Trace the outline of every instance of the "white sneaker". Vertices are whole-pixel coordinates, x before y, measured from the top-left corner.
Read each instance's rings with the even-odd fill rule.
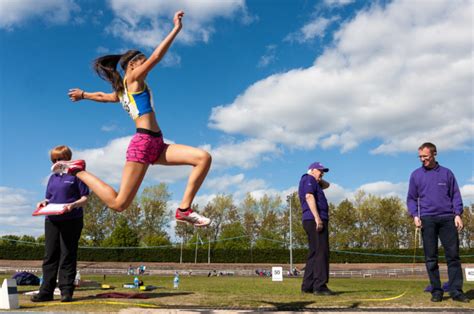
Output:
[[[199,214],[195,212],[191,209],[189,208],[188,210],[184,211],[184,212],[178,209],[176,211],[175,217],[178,223],[179,222],[185,222],[190,223],[198,227],[203,227],[209,225],[211,221],[210,219]]]

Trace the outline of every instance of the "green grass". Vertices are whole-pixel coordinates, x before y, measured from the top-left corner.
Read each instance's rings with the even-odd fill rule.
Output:
[[[196,307],[227,308],[268,308],[276,310],[310,308],[418,308],[473,308],[473,301],[469,304],[454,302],[446,296],[444,302],[435,304],[430,302],[430,294],[422,291],[427,284],[427,279],[380,279],[376,278],[358,279],[330,279],[329,287],[339,295],[328,297],[314,296],[310,294],[304,294],[300,293],[301,278],[285,278],[283,282],[272,282],[270,278],[252,277],[195,277],[181,276],[180,289],[173,289],[173,277],[143,276],[141,278],[146,285],[153,285],[158,287],[155,291],[140,292],[151,296],[147,300],[129,299],[105,299],[93,298],[97,294],[107,292],[99,289],[81,288],[77,289],[74,296],[76,302],[63,304],[56,301],[44,303],[33,303],[29,301],[29,296],[20,295],[21,310],[50,311],[80,311],[111,312],[126,308],[141,306],[152,306],[162,308]],[[114,285],[116,289],[107,291],[124,292],[139,292],[135,289],[123,289],[122,284],[134,281],[132,276],[107,276],[104,283]],[[474,298],[474,282],[465,282],[464,289],[470,298]],[[82,276],[82,279],[93,280],[103,283],[103,276]],[[19,286],[19,292],[31,291],[39,288],[30,286]],[[389,299],[404,294],[397,299]],[[111,304],[116,301],[120,304]],[[4,277],[0,277],[2,282]]]

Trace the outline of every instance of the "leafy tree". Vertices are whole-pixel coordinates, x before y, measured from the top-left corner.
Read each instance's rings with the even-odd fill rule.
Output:
[[[278,216],[277,210],[281,208],[281,198],[277,196],[278,197],[272,197],[265,194],[258,202],[258,207],[259,207],[261,216],[260,217],[258,233],[258,238],[255,243],[255,248],[280,248],[284,247],[284,236],[281,230],[281,221]],[[284,222],[288,224],[288,221]]]
[[[103,241],[103,246],[110,247],[135,247],[139,245],[139,238],[137,233],[130,227],[126,218],[120,215],[117,222],[117,227],[113,230],[111,235]]]
[[[140,202],[140,206],[143,216],[143,220],[141,224],[141,231],[144,237],[152,235],[163,235],[164,230],[169,222],[170,218],[170,214],[167,209],[167,205],[171,195],[168,191],[167,185],[163,183],[161,184],[145,188],[141,195]]]
[[[222,228],[218,241],[215,246],[216,248],[235,249],[250,249],[250,244],[249,240],[245,235],[245,230],[241,222],[237,220],[231,223],[225,224]]]
[[[28,235],[25,235],[21,236],[19,240],[25,242],[36,243],[36,239],[32,236]]]
[[[172,243],[171,242],[168,235],[164,232],[160,234],[154,234],[145,236],[142,241],[143,241],[146,246],[150,247],[161,246],[169,245]]]
[[[253,240],[257,237],[258,227],[257,217],[258,207],[256,199],[249,193],[247,193],[239,208],[242,213],[242,226],[250,246],[253,246]]]
[[[377,228],[377,229],[373,238],[372,248],[383,248],[387,249],[392,248],[399,248],[402,241],[401,241],[403,218],[405,212],[400,198],[396,197],[385,197],[383,198],[378,198],[376,209],[373,213],[374,224]]]
[[[292,223],[293,243],[294,247],[298,247],[303,248],[307,246],[307,236],[302,224],[302,207],[299,198],[298,192],[294,192],[288,196],[287,199],[288,207],[291,198],[292,218]]]
[[[125,217],[128,222],[128,224],[133,231],[137,234],[139,235],[143,235],[142,223],[143,219],[143,215],[140,204],[137,202],[137,198],[135,198],[130,205],[126,210],[120,213],[121,216]]]
[[[44,244],[45,242],[45,235],[43,235],[45,234],[41,235],[36,238],[36,242],[39,243]]]
[[[233,203],[233,199],[232,195],[216,195],[205,207],[203,213],[205,216],[211,219],[211,224],[207,227],[208,231],[209,239],[214,242],[217,240],[221,231],[222,225],[226,223],[226,219],[228,222],[227,213],[235,210],[235,206]]]
[[[93,193],[88,196],[88,200],[84,208],[84,225],[81,238],[87,241],[84,241],[92,246],[99,246],[106,237],[110,234],[111,230],[110,218],[112,214],[111,212],[99,198]]]
[[[460,244],[461,246],[466,248],[470,248],[474,247],[474,204],[470,204],[472,205],[470,207],[466,206],[464,207],[464,211],[462,215],[462,218],[464,226],[463,230],[460,233]]]
[[[20,239],[20,237],[15,235],[4,235],[0,241],[0,244],[11,245],[17,245],[17,241],[21,240]]]
[[[330,234],[329,238],[331,247],[339,249],[342,248],[350,248],[355,247],[356,244],[354,240],[354,230],[357,230],[358,219],[356,211],[352,202],[347,199],[345,199],[336,207],[330,213],[330,225]]]

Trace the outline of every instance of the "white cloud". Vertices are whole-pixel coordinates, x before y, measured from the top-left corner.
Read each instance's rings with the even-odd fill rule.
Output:
[[[257,65],[257,67],[261,68],[265,67],[274,62],[275,62],[276,58],[276,45],[268,45],[266,48],[265,54],[262,56],[261,57]]]
[[[349,150],[368,140],[378,140],[382,143],[373,149],[372,153],[390,153],[416,150],[420,142],[431,141],[446,150],[468,147],[474,134],[472,82],[473,78],[471,1],[427,1],[415,2],[403,0],[390,3],[385,6],[375,5],[366,10],[359,12],[353,20],[344,24],[335,36],[335,42],[308,68],[294,69],[284,73],[272,75],[251,85],[231,103],[213,108],[209,125],[226,133],[239,134],[276,144],[281,143],[291,147],[312,149],[319,145],[324,148],[338,147],[343,151]]]
[[[465,206],[469,206],[474,203],[474,184],[467,184],[461,187],[460,186],[461,195]]]
[[[239,167],[245,169],[255,168],[261,160],[263,155],[270,154],[276,154],[280,152],[275,144],[265,140],[254,139],[250,139],[241,142],[233,143],[235,142],[223,144],[214,148],[210,146],[202,147],[206,150],[210,152],[213,158],[213,169],[235,167]]]
[[[235,175],[224,175],[219,177],[209,178],[206,180],[205,187],[215,193],[234,194],[234,200],[240,200],[244,198],[247,193],[255,193],[255,191],[262,191],[266,189],[267,183],[262,179],[246,179],[244,174],[242,173]]]
[[[285,38],[285,41],[296,42],[302,43],[307,42],[319,37],[321,38],[325,36],[325,31],[330,24],[339,19],[336,17],[330,18],[330,19],[322,17],[317,17],[312,20],[306,24],[299,30],[297,32],[291,33]]]
[[[324,2],[326,5],[333,6],[342,6],[355,2],[355,0],[324,0]]]
[[[358,187],[354,189],[345,188],[339,184],[331,182],[331,186],[325,190],[325,194],[329,202],[337,205],[338,204],[345,199],[354,200],[355,195],[358,191],[363,190],[366,194],[370,194],[375,196],[384,197],[399,197],[404,203],[408,189],[408,184],[404,182],[396,183],[385,181],[378,181],[363,184]]]
[[[170,1],[142,1],[140,5],[126,0],[110,0],[109,3],[115,17],[107,29],[111,34],[115,36],[140,46],[150,48],[156,47],[157,45],[172,28],[172,20],[175,12],[182,9],[185,13],[183,20],[183,28],[176,40],[188,43],[193,43],[199,41],[208,42],[211,34],[215,31],[211,23],[215,18],[232,18],[239,12],[243,14],[243,19],[244,23],[248,23],[252,22],[252,18],[247,11],[244,0],[214,1],[210,0],[190,1],[192,0]]]
[[[118,129],[118,125],[113,123],[111,124],[105,125],[101,127],[101,131],[106,132],[112,132],[117,130]]]
[[[14,234],[15,235],[24,235],[24,234],[36,236],[40,235],[44,233],[43,226],[43,222],[44,218],[32,216],[36,203],[41,199],[35,200],[34,197],[34,193],[26,190],[0,186],[0,220],[2,223],[0,226],[0,235]]]
[[[43,0],[39,1],[35,0],[2,0],[0,3],[0,28],[12,29],[21,25],[28,20],[35,18],[39,18],[44,20],[49,23],[56,24],[63,24],[67,22],[71,19],[71,15],[75,12],[80,11],[79,6],[72,0]]]

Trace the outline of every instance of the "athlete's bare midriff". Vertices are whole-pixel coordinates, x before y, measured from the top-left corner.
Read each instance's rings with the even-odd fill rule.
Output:
[[[143,115],[135,119],[136,128],[141,128],[150,130],[154,132],[158,132],[161,130],[160,129],[156,120],[155,114],[154,112],[150,112]]]

